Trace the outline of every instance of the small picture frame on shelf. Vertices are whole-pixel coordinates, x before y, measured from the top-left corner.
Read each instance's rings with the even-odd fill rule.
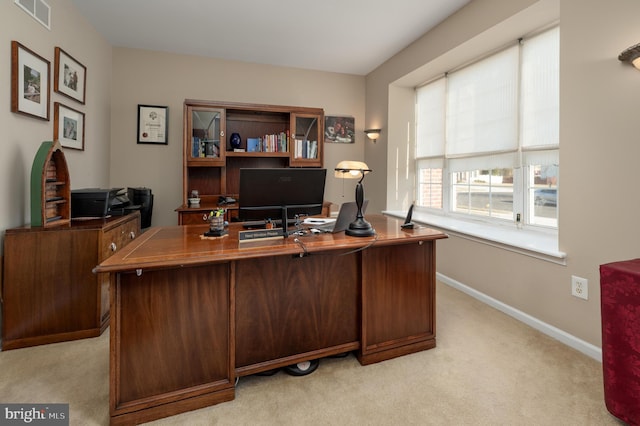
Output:
[[[168,106],[138,105],[137,143],[142,144],[168,144]]]
[[[48,121],[50,116],[50,109],[49,105],[50,93],[50,62],[32,51],[16,41],[12,41],[11,86],[11,111],[27,115],[36,118]]]
[[[54,140],[58,140],[62,147],[84,151],[84,130],[85,124],[84,122],[85,114],[55,101],[54,108]]]
[[[86,67],[79,62],[59,47],[55,47],[55,63],[54,90],[59,93],[79,102],[85,105],[86,83]]]
[[[355,119],[351,116],[325,116],[325,142],[334,143],[355,143],[355,135],[354,131],[355,127]]]

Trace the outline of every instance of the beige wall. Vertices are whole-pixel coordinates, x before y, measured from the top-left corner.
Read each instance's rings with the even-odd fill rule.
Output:
[[[463,59],[472,57],[483,46],[496,45],[560,16],[561,28],[561,162],[560,249],[568,253],[566,267],[454,237],[438,242],[438,271],[588,342],[600,346],[599,265],[606,262],[637,257],[640,233],[635,216],[640,206],[635,177],[640,148],[636,134],[640,72],[618,62],[617,54],[640,39],[636,19],[640,12],[640,3],[634,0],[476,0],[366,77],[292,69],[154,52],[112,48],[85,22],[68,0],[48,0],[52,8],[52,31],[46,30],[10,1],[0,2],[0,57],[4,64],[5,83],[0,88],[0,128],[4,129],[0,162],[0,230],[24,224],[29,220],[29,177],[32,160],[41,142],[53,138],[53,101],[59,101],[86,113],[86,151],[65,150],[73,188],[96,186],[149,186],[156,196],[153,225],[169,225],[177,222],[175,211],[181,199],[181,161],[182,101],[189,98],[323,107],[326,113],[355,116],[357,135],[356,145],[326,145],[325,166],[330,169],[342,158],[365,159],[374,171],[364,180],[371,211],[405,207],[411,200],[411,163],[408,159],[412,110],[409,105],[412,84]],[[15,39],[52,62],[54,47],[59,45],[87,67],[87,105],[80,105],[53,92],[51,120],[47,122],[10,113],[10,41]],[[167,105],[170,109],[169,146],[136,145],[137,104]],[[338,203],[352,198],[353,186],[328,178],[327,199]],[[589,279],[590,300],[583,301],[570,296],[570,276],[574,274]],[[384,131],[376,144],[364,140],[363,129],[380,126]]]
[[[560,132],[561,150],[559,224],[559,249],[567,253],[567,265],[563,266],[455,237],[438,242],[437,271],[591,344],[601,346],[599,275],[599,264],[638,257],[640,230],[635,217],[640,205],[636,180],[637,160],[640,156],[640,145],[637,140],[637,112],[640,108],[640,72],[619,62],[616,57],[622,50],[640,41],[636,17],[640,15],[640,3],[635,0],[614,0],[607,2],[596,0],[475,0],[465,8],[367,76],[366,121],[379,122],[386,132],[376,146],[367,145],[365,159],[375,169],[389,168],[388,175],[372,174],[369,183],[376,179],[376,193],[368,195],[376,200],[387,199],[387,209],[405,208],[411,201],[412,177],[392,169],[407,158],[407,122],[412,126],[411,110],[406,103],[412,101],[410,88],[419,81],[471,58],[476,54],[516,38],[529,30],[559,18],[561,37]],[[570,295],[570,275],[582,276],[589,280],[589,301],[578,299]]]
[[[196,99],[316,107],[323,108],[326,115],[350,115],[355,117],[356,144],[325,144],[324,166],[331,171],[341,159],[361,160],[364,155],[364,103],[365,81],[362,76],[320,72],[228,61],[208,58],[120,48],[114,48],[113,61],[111,186],[146,186],[152,189],[154,197],[153,225],[177,225],[177,214],[174,210],[181,204],[182,178],[182,129],[183,103],[185,99]],[[169,142],[167,146],[136,144],[137,104],[164,105],[169,106]],[[342,180],[334,178],[332,173],[328,173],[325,195],[327,200],[338,204],[353,199],[355,181],[346,179],[343,192]]]
[[[0,125],[4,130],[0,168],[4,175],[0,182],[0,230],[24,225],[30,221],[30,174],[33,158],[41,142],[53,139],[53,102],[57,101],[85,113],[85,151],[64,149],[69,169],[72,188],[135,186],[146,186],[152,189],[155,196],[153,226],[178,224],[175,209],[181,202],[182,174],[182,105],[185,98],[321,107],[328,114],[355,116],[356,144],[327,144],[325,148],[325,167],[331,169],[342,159],[361,160],[364,156],[364,77],[351,75],[311,71],[111,47],[82,17],[69,0],[49,0],[52,11],[52,31],[47,30],[11,1],[0,2],[0,57],[5,65],[6,84],[0,86],[0,97],[7,101],[0,103]],[[53,78],[54,47],[59,46],[87,67],[87,98],[85,106],[52,92],[50,121],[43,121],[10,112],[10,40],[16,40],[51,62],[51,74]],[[167,146],[136,144],[137,104],[169,105],[169,142]],[[326,198],[335,203],[353,199],[355,181],[347,180],[344,185],[331,174],[327,179]]]
[[[69,0],[48,0],[51,10],[51,32],[10,1],[0,1],[0,61],[3,65],[1,75],[4,83],[0,85],[0,127],[2,131],[0,165],[0,231],[30,222],[30,175],[33,159],[41,143],[53,139],[54,110],[53,103],[57,101],[86,114],[85,151],[63,149],[69,170],[72,188],[108,185],[109,181],[111,63],[111,46],[88,25]],[[11,40],[15,40],[50,62],[51,70],[50,120],[46,121],[10,112],[11,84]],[[87,67],[87,93],[85,105],[53,92],[54,49],[57,45]]]

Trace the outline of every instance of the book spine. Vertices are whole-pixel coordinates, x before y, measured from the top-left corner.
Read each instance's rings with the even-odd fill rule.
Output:
[[[198,137],[193,137],[192,140],[192,154],[191,152],[192,157],[196,158],[199,157],[199,148],[200,142]]]

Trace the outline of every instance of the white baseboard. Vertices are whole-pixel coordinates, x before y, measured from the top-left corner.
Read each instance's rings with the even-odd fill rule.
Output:
[[[602,363],[602,352],[601,348],[580,339],[558,328],[544,322],[472,288],[440,273],[436,273],[436,278],[443,283],[459,290],[484,303],[520,321],[541,332]]]

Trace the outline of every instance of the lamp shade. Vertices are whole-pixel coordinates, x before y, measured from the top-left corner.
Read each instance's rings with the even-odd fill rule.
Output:
[[[368,173],[372,171],[364,162],[349,160],[344,160],[339,162],[335,169],[334,176],[340,178],[348,178],[355,179],[359,178]]]
[[[369,138],[369,139],[376,140],[377,140],[380,135],[381,129],[366,129],[365,132]]]

